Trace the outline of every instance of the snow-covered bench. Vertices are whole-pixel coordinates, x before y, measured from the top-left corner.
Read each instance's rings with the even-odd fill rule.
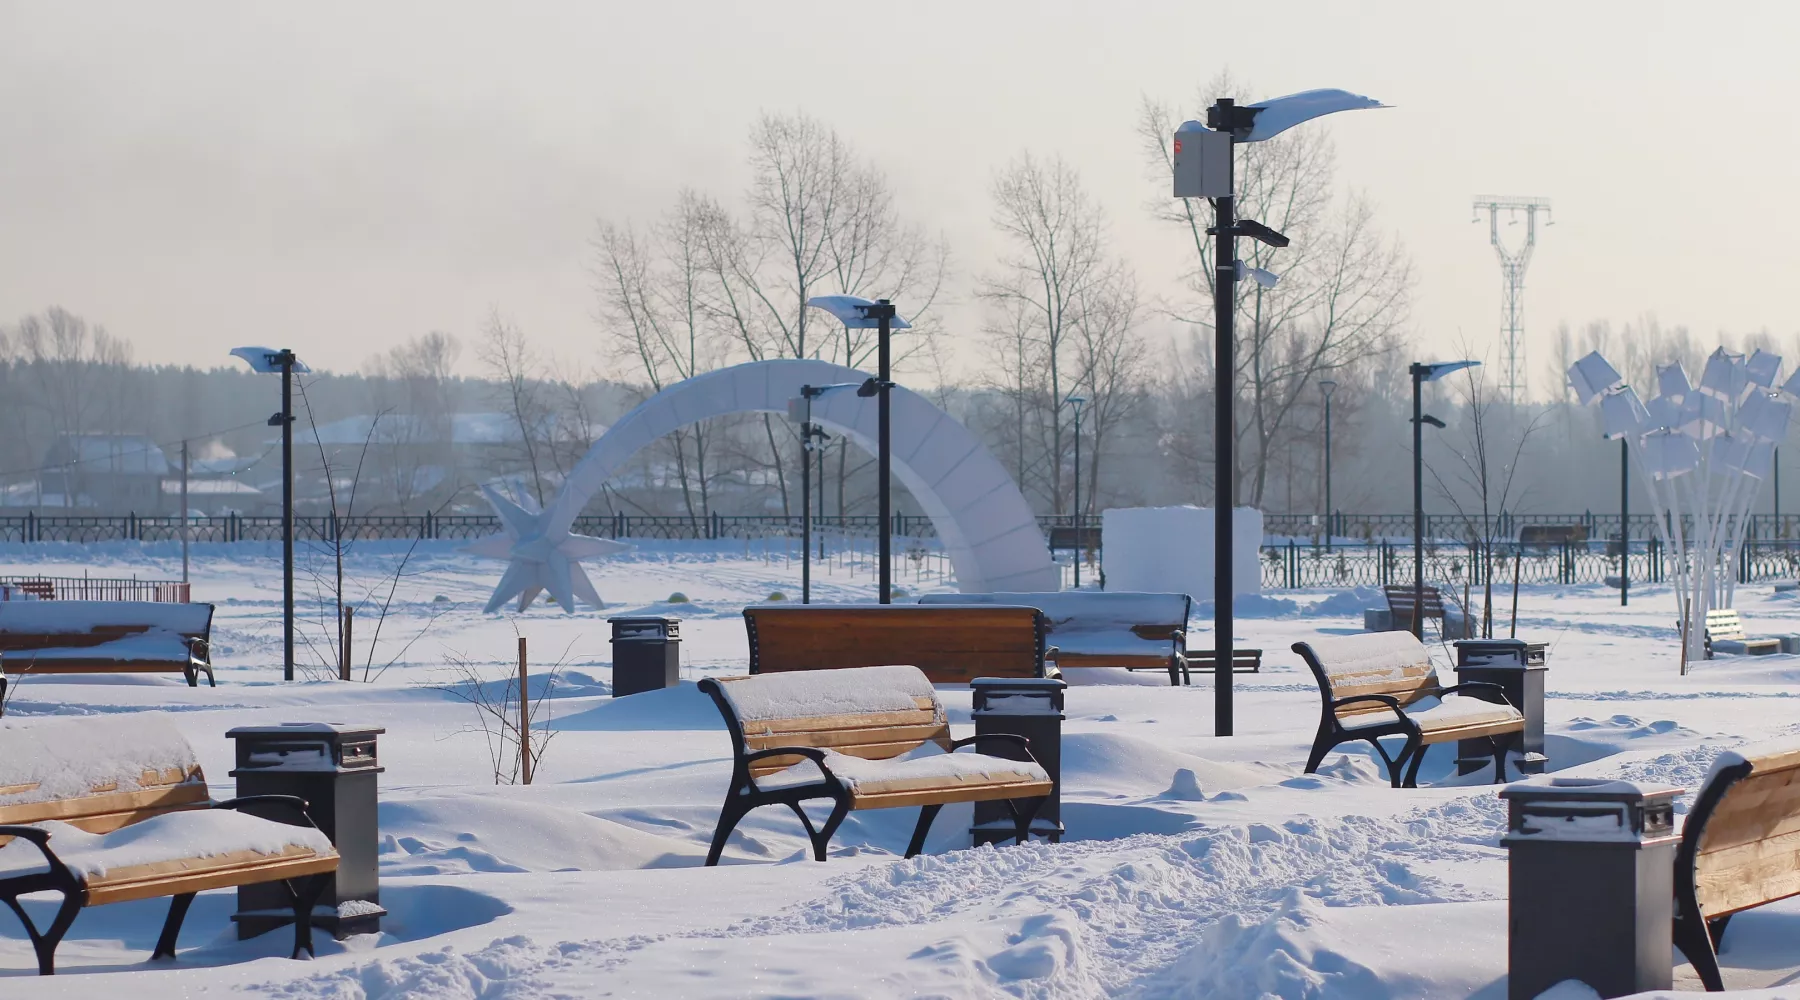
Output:
[[[1739,612],[1733,609],[1712,609],[1707,612],[1705,626],[1705,657],[1711,659],[1716,652],[1731,655],[1767,655],[1781,652],[1781,640],[1777,637],[1753,637],[1748,635]]]
[[[1720,752],[1686,817],[1676,855],[1674,941],[1709,991],[1722,991],[1723,985],[1716,951],[1730,918],[1736,913],[1800,894],[1800,855],[1794,844],[1800,824],[1800,743],[1791,741]]]
[[[976,676],[1045,677],[1047,618],[1031,606],[838,605],[834,604],[748,606],[743,610],[749,644],[749,673],[757,674],[907,663],[924,671],[932,683],[965,684]]]
[[[1173,685],[1186,677],[1191,665],[1184,642],[1191,601],[1186,593],[1074,592],[1048,593],[935,594],[921,597],[919,603],[930,605],[1000,604],[1036,607],[1048,618],[1050,659],[1059,670],[1076,667],[1120,667],[1130,670],[1151,669],[1168,671]],[[1261,650],[1236,650],[1233,669],[1259,669]],[[1203,658],[1208,666],[1211,662],[1210,654]]]
[[[202,672],[215,685],[209,647],[212,604],[143,602],[63,601],[0,601],[0,671],[7,675],[52,674],[180,672],[192,687]],[[0,676],[0,694],[4,693],[4,678]]]
[[[1396,787],[1414,787],[1426,745],[1486,737],[1492,746],[1498,784],[1504,780],[1505,751],[1523,735],[1524,719],[1518,708],[1506,703],[1502,686],[1484,681],[1441,686],[1424,645],[1409,632],[1394,631],[1356,634],[1295,643],[1292,648],[1310,667],[1320,688],[1323,703],[1321,719],[1305,770],[1313,774],[1331,749],[1346,742],[1368,741],[1387,764],[1391,783]],[[1386,736],[1403,736],[1405,741],[1398,755],[1390,756],[1379,740]],[[1409,764],[1402,782],[1400,767]],[[1481,693],[1474,698],[1461,692]]]
[[[144,714],[0,725],[0,897],[28,928],[42,976],[53,974],[55,950],[81,908],[148,898],[174,897],[153,956],[173,958],[179,929],[196,892],[279,880],[285,887],[295,915],[295,955],[312,951],[311,914],[339,859],[333,845],[307,818],[305,801],[291,796],[259,795],[213,803],[192,749],[163,714]],[[63,901],[48,928],[37,928],[17,901],[21,894],[59,892]],[[247,809],[280,813],[300,825],[292,825],[240,811]]]
[[[1028,837],[1031,821],[1053,788],[1049,775],[1039,764],[968,752],[952,752],[976,743],[975,739],[952,740],[944,710],[927,676],[917,667],[889,665],[706,679],[699,684],[721,710],[734,746],[733,776],[705,864],[715,866],[734,827],[751,809],[770,804],[788,805],[799,817],[812,843],[815,858],[823,862],[831,838],[850,810],[921,806],[921,813],[905,857],[916,856],[943,803],[1005,800],[1013,817],[1020,844]],[[835,803],[826,821],[816,830],[799,803],[828,798]],[[1025,738],[1005,733],[982,738],[1015,741],[1031,756]]]

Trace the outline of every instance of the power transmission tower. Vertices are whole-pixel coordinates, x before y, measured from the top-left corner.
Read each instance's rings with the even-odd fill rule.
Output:
[[[1473,207],[1476,214],[1471,221],[1479,221],[1479,215],[1484,209],[1489,217],[1491,243],[1499,259],[1503,274],[1502,335],[1504,346],[1503,383],[1501,387],[1510,403],[1517,404],[1525,400],[1527,375],[1523,326],[1523,297],[1525,272],[1535,248],[1538,212],[1542,211],[1549,225],[1551,205],[1548,199],[1516,197],[1476,196]],[[1515,225],[1522,213],[1527,227],[1522,247],[1509,250],[1500,233],[1498,222],[1503,213]]]

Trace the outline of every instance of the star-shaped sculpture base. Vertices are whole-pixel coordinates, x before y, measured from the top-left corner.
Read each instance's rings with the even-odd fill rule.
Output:
[[[471,553],[510,561],[484,611],[493,613],[517,596],[517,610],[523,612],[545,590],[566,612],[574,613],[577,600],[597,609],[605,606],[579,561],[629,549],[627,544],[573,533],[565,529],[551,531],[547,523],[549,514],[514,503],[487,484],[480,489],[504,524],[505,532],[477,540],[463,549]]]

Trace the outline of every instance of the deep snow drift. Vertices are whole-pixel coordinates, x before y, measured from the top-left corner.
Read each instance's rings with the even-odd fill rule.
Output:
[[[0,973],[8,996],[258,996],[332,998],[627,996],[1504,997],[1506,867],[1491,771],[1455,779],[1448,747],[1433,752],[1416,791],[1392,791],[1370,755],[1347,746],[1316,775],[1300,774],[1319,709],[1317,691],[1289,644],[1358,630],[1366,596],[1290,591],[1248,603],[1239,641],[1267,650],[1264,674],[1238,677],[1238,736],[1213,738],[1211,681],[1171,690],[1162,675],[1072,671],[1063,749],[1065,844],[968,849],[969,806],[945,808],[921,858],[900,861],[914,810],[852,813],[825,864],[808,861],[800,825],[786,810],[761,809],[742,822],[719,869],[700,868],[729,774],[730,751],[717,711],[692,681],[743,670],[746,648],[740,607],[798,587],[798,568],[779,551],[730,543],[648,546],[592,567],[607,613],[481,615],[499,566],[433,542],[413,552],[371,655],[368,643],[403,544],[366,542],[351,554],[347,591],[375,598],[357,614],[358,683],[324,680],[325,635],[309,625],[302,682],[280,682],[279,559],[272,545],[196,546],[195,599],[217,603],[213,648],[220,686],[190,690],[176,678],[24,678],[7,717],[88,717],[102,733],[116,714],[165,708],[196,751],[217,796],[231,795],[230,727],[302,719],[380,724],[384,933],[321,946],[316,962],[287,961],[285,935],[235,940],[230,890],[201,895],[188,918],[177,962],[148,962],[167,901],[120,904],[83,912],[59,954],[59,976],[38,980],[22,929],[0,912]],[[1610,590],[1529,588],[1521,599],[1519,634],[1551,643],[1548,754],[1565,773],[1698,785],[1719,749],[1800,732],[1800,656],[1717,659],[1680,678],[1667,588],[1635,587],[1629,609]],[[545,705],[551,739],[533,786],[500,786],[473,708],[444,690],[462,681],[455,658],[495,683],[513,668],[517,633],[529,637],[537,689],[560,662]],[[643,611],[682,617],[683,685],[614,702],[605,615]],[[1734,920],[1722,956],[1729,984],[1749,990],[1800,980],[1800,905],[1775,904]],[[178,551],[166,546],[0,548],[5,572],[178,576]],[[1752,586],[1736,602],[1753,632],[1800,631],[1800,602]],[[867,599],[869,568],[839,567],[814,579],[823,600]],[[940,688],[956,736],[972,733],[967,689]],[[302,614],[318,621],[314,575],[301,582]],[[1192,645],[1210,643],[1204,610],[1196,609]],[[1684,964],[1677,985],[1698,987]]]

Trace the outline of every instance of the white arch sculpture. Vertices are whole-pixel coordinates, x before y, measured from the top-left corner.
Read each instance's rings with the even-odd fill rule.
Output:
[[[541,513],[522,510],[486,491],[507,525],[507,533],[470,549],[512,560],[487,607],[491,613],[516,594],[528,600],[542,588],[571,613],[576,597],[598,604],[578,562],[608,543],[570,533],[574,520],[605,481],[645,446],[674,431],[705,419],[740,413],[787,412],[789,400],[799,396],[801,386],[865,381],[865,372],[823,361],[787,359],[747,363],[678,382],[640,404],[607,430],[572,471],[551,505]],[[964,426],[919,394],[898,386],[891,390],[892,470],[932,520],[964,593],[1059,591],[1061,578],[1032,510],[1005,469]],[[813,419],[872,453],[876,450],[878,412],[875,403],[845,391],[819,397],[813,404]]]

